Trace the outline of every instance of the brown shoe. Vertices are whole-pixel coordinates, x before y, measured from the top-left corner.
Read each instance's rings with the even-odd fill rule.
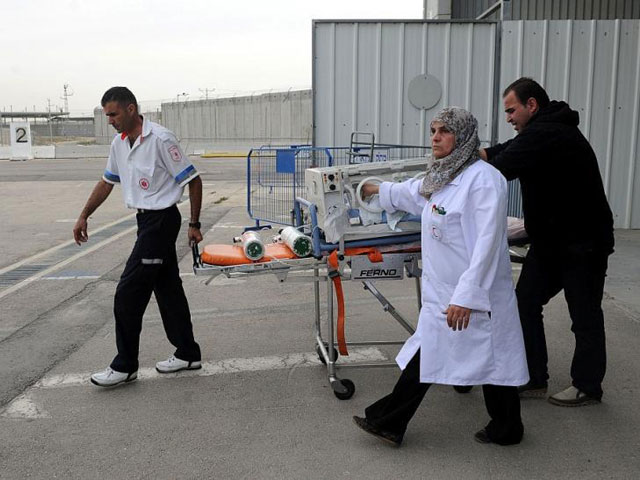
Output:
[[[382,430],[375,426],[365,418],[356,416],[353,416],[353,420],[356,425],[361,429],[366,432],[392,445],[397,446],[401,445],[403,436]]]
[[[559,406],[570,407],[577,407],[591,405],[601,403],[600,399],[591,396],[573,386],[571,386],[566,389],[549,397],[548,401],[552,404]]]

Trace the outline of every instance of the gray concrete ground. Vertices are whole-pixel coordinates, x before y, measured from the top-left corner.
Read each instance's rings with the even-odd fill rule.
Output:
[[[640,467],[639,449],[640,357],[636,348],[640,339],[640,231],[617,231],[617,251],[611,258],[604,305],[607,325],[609,363],[602,405],[572,409],[556,407],[540,400],[522,401],[525,438],[520,446],[504,447],[476,444],[471,435],[487,421],[479,387],[464,396],[439,385],[430,391],[411,424],[402,448],[391,448],[357,430],[350,417],[391,389],[398,375],[397,368],[341,370],[339,374],[356,382],[356,392],[352,400],[340,401],[330,392],[324,367],[318,363],[313,342],[313,296],[310,284],[278,281],[271,275],[239,279],[219,277],[206,286],[203,278],[191,275],[191,259],[184,234],[179,241],[181,270],[205,364],[201,371],[162,376],[153,372],[154,363],[172,353],[153,300],[145,317],[141,346],[141,375],[137,382],[113,389],[101,389],[88,383],[89,373],[106,367],[115,352],[111,303],[117,281],[135,235],[124,227],[97,248],[43,275],[18,287],[0,287],[0,479],[43,478],[149,479],[324,478],[637,478]],[[104,166],[104,160],[0,162],[0,272],[69,240],[73,221]],[[226,243],[251,221],[244,210],[246,190],[243,159],[195,159],[205,184],[204,243]],[[407,335],[357,283],[345,282],[349,340],[403,340]],[[558,295],[545,310],[550,357],[551,391],[567,387],[573,343],[565,301]],[[416,314],[415,290],[411,280],[377,284],[400,311],[413,320]],[[116,191],[90,221],[90,243],[76,250],[83,253],[91,248],[92,232],[132,214],[122,206],[120,191]],[[362,358],[394,358],[393,346],[351,350]]]

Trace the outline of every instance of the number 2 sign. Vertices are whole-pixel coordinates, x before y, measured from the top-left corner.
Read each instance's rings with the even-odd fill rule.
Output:
[[[33,159],[31,141],[30,124],[27,122],[11,122],[10,125],[11,159]]]

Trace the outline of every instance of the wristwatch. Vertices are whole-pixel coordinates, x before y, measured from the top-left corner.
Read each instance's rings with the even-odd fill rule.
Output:
[[[192,228],[200,229],[201,228],[201,224],[198,220],[197,222],[191,222],[189,223],[189,227]]]

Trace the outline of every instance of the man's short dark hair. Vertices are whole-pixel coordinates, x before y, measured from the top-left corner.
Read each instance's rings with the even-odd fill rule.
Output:
[[[525,105],[529,98],[535,98],[539,107],[542,108],[546,107],[550,101],[548,95],[542,86],[532,79],[528,77],[521,77],[513,82],[504,90],[503,97],[507,96],[510,91],[513,91],[520,104]]]
[[[101,101],[101,106],[104,107],[107,103],[112,102],[116,102],[124,108],[126,108],[129,104],[133,104],[136,106],[136,110],[138,110],[138,106],[136,98],[134,95],[127,87],[116,86],[107,90],[104,94]]]

